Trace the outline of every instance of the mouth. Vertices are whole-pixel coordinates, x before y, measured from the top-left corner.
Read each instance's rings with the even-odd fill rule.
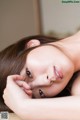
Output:
[[[56,77],[56,79],[62,79],[63,77],[63,76],[62,72],[58,70],[54,65],[53,67],[53,71]]]

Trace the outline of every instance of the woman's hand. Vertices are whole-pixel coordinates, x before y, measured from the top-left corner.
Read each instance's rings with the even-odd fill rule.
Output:
[[[15,112],[15,111],[19,110],[19,107],[23,105],[23,101],[26,99],[31,99],[32,97],[32,92],[29,85],[24,81],[24,77],[23,77],[19,75],[12,75],[7,77],[7,82],[6,87],[4,91],[3,98],[5,103],[9,108]]]

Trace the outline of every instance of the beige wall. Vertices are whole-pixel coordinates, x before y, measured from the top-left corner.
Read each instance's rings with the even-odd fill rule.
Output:
[[[79,3],[66,3],[62,3],[62,0],[40,0],[41,4],[42,22],[43,20],[42,24],[43,32],[46,34],[50,32],[56,33],[55,36],[58,32],[59,37],[61,37],[67,34],[74,34],[79,28],[80,30],[80,0],[75,0],[75,1],[79,1]],[[70,1],[68,0],[63,0],[66,1]],[[74,0],[70,0],[72,1],[74,2]]]
[[[37,16],[36,16],[37,14],[36,9],[37,9],[35,5],[37,5],[34,3],[38,0],[0,0],[0,50],[1,50],[10,44],[18,40],[23,37],[30,35],[38,34],[39,33],[38,29],[36,25],[38,21],[36,20]]]
[[[40,28],[41,27],[44,34],[49,34],[47,33],[52,32],[56,34],[57,33],[59,37],[63,37],[67,34],[69,33],[73,34],[78,30],[76,29],[80,29],[80,3],[63,3],[61,2],[62,0],[0,0],[0,50],[1,50],[10,44],[18,40],[23,37],[30,35],[32,35],[40,33]],[[40,5],[41,11],[40,9],[41,14],[41,18],[39,19],[39,13],[37,3],[38,1],[41,3],[41,7]],[[40,21],[41,19],[42,25],[40,27],[40,25]]]

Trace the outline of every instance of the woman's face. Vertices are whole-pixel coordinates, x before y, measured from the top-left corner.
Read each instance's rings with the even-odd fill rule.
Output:
[[[57,48],[51,45],[44,45],[46,46],[41,46],[36,48],[29,52],[29,53],[26,59],[26,63],[24,67],[21,72],[21,76],[22,75],[26,77],[26,81],[31,87],[33,94],[34,97],[38,98],[51,97],[56,95],[62,91],[65,87],[69,81],[72,76],[74,71],[74,67],[72,63],[68,57],[61,51]]]

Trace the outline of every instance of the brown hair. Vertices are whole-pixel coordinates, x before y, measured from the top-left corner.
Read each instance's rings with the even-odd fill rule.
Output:
[[[41,44],[43,44],[55,41],[57,40],[56,38],[43,36],[37,35],[38,36],[34,36],[26,37],[11,45],[0,52],[0,109],[1,111],[6,110],[11,111],[4,103],[4,101],[2,97],[4,89],[5,89],[6,85],[7,76],[15,74],[20,74],[20,72],[24,66],[26,58],[26,56],[29,52],[29,51],[33,49],[34,48],[27,49],[27,47],[25,47],[26,45],[29,41],[29,40],[33,39],[37,39],[39,40]]]

